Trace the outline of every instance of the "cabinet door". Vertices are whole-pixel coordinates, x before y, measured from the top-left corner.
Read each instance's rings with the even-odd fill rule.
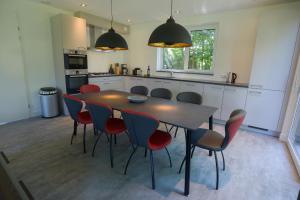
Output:
[[[251,75],[250,80],[250,89],[264,89],[284,91],[287,83],[296,41],[299,24],[300,23],[290,18],[288,14],[284,13],[280,13],[274,14],[273,12],[269,12],[263,14],[260,19],[260,24],[259,22],[258,28],[254,57]]]
[[[247,88],[242,88],[229,86],[225,86],[224,90],[222,106],[221,115],[221,119],[224,120],[228,120],[230,115],[233,110],[238,109],[245,109],[246,100],[247,96]]]
[[[204,105],[210,106],[218,108],[214,115],[214,118],[219,119],[220,119],[221,115],[221,111],[222,103],[223,96],[224,86],[215,85],[209,84],[205,84],[204,87],[203,104]]]
[[[67,15],[61,15],[62,27],[63,49],[77,49],[86,50],[87,48],[87,44],[86,39],[87,41],[86,32],[86,20],[84,19],[71,16]]]
[[[151,84],[150,84],[152,89],[159,88],[164,88],[169,89],[172,93],[172,100],[176,100],[176,95],[178,94],[180,86],[180,82],[178,81],[167,80],[159,79],[151,79]]]
[[[204,84],[200,83],[186,82],[182,82],[180,86],[180,92],[194,92],[200,94],[202,96],[203,96],[204,88]]]
[[[280,115],[283,100],[284,94],[284,93],[279,91],[261,90],[257,90],[249,89],[248,92],[246,104],[246,109],[247,113],[245,123],[248,125],[275,131],[279,131],[277,127]]]

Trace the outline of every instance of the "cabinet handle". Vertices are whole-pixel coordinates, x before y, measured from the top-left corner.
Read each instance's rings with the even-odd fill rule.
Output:
[[[252,84],[251,83],[250,88],[257,89],[262,89],[264,87],[261,85]]]
[[[259,91],[258,91],[249,91],[249,94],[258,94],[259,95],[263,93]]]

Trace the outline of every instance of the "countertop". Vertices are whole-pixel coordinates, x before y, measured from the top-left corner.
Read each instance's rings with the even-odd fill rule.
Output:
[[[124,76],[142,78],[146,78],[144,79],[150,78],[155,79],[170,80],[179,81],[190,82],[201,83],[218,85],[231,86],[237,87],[241,87],[248,88],[250,84],[246,83],[229,83],[222,81],[209,80],[197,79],[178,78],[176,77],[158,76],[151,76],[149,77],[145,76],[127,75],[117,75],[113,74],[97,75],[92,75],[92,73],[90,73],[89,76],[89,78],[109,77],[118,76]]]

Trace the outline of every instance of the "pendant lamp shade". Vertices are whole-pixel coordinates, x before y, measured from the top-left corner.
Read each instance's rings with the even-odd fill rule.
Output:
[[[113,28],[112,27],[109,31],[103,34],[97,39],[95,47],[97,49],[105,51],[110,50],[128,50],[128,46],[127,43],[123,37],[119,34],[115,32]]]
[[[115,50],[113,51],[124,50],[128,50],[128,46],[126,41],[120,34],[116,33],[114,29],[112,27],[113,22],[112,5],[112,0],[111,1],[111,28],[105,33],[100,36],[97,40],[95,46],[96,49],[106,51]]]
[[[149,46],[165,48],[180,48],[193,46],[192,45],[191,37],[189,33],[184,27],[179,24],[177,24],[173,18],[172,19],[172,15],[167,21],[167,22],[157,27],[152,33],[149,39],[148,44]]]

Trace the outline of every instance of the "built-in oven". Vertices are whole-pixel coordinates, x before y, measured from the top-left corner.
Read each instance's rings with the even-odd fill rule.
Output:
[[[86,51],[76,50],[69,50],[65,49],[64,52],[64,66],[65,70],[84,70],[88,68],[87,59],[87,53]]]
[[[68,94],[75,94],[80,92],[80,87],[83,85],[88,84],[88,74],[75,74],[71,75],[66,75],[66,89]]]

